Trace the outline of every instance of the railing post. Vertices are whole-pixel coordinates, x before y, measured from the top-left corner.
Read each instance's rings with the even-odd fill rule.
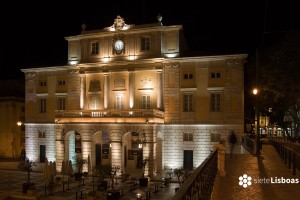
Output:
[[[226,147],[224,143],[225,143],[225,141],[221,141],[220,144],[217,145],[218,153],[218,168],[219,174],[221,177],[225,177],[226,175],[225,162],[226,156],[225,158],[226,152]]]

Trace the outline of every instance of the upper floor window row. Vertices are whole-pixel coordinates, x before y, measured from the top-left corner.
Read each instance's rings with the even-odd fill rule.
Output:
[[[219,72],[212,72],[211,74],[211,78],[221,78],[221,73]]]

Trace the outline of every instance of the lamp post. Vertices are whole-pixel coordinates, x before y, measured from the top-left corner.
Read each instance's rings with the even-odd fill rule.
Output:
[[[255,153],[258,157],[260,154],[260,118],[259,105],[258,94],[259,92],[257,88],[254,88],[253,91],[253,93],[255,97],[255,128],[256,132],[255,143]]]

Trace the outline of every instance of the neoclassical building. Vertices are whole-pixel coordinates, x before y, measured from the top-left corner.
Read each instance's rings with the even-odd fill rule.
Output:
[[[188,56],[182,25],[163,26],[159,16],[158,22],[153,24],[133,25],[126,24],[122,17],[117,16],[112,26],[97,30],[86,30],[84,23],[80,35],[70,36],[65,38],[68,43],[68,63],[64,66],[55,66],[38,68],[22,69],[25,74],[26,87],[25,108],[26,155],[37,162],[43,162],[46,156],[50,161],[56,161],[58,171],[63,160],[69,160],[79,155],[85,158],[90,156],[93,166],[100,164],[110,164],[120,167],[121,171],[139,171],[143,158],[149,158],[149,163],[146,167],[146,174],[151,178],[166,169],[183,167],[192,169],[200,165],[212,150],[212,146],[228,136],[230,130],[234,130],[238,134],[242,134],[244,129],[244,65],[247,55],[243,54],[200,56]]]

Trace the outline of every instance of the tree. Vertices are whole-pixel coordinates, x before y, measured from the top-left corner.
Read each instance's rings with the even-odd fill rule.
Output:
[[[177,178],[179,185],[179,186],[183,186],[182,185],[187,178],[188,178],[191,173],[190,173],[191,171],[187,169],[179,168],[177,169],[176,167],[174,170],[174,173]]]
[[[184,174],[184,170],[182,168],[178,169],[176,169],[178,168],[174,169],[174,173],[177,178],[180,188],[181,187],[183,180],[181,180],[181,179]]]
[[[285,33],[285,36],[278,42],[274,45],[263,50],[260,57],[261,65],[259,69],[260,75],[260,85],[262,90],[260,102],[262,102],[262,111],[267,112],[270,107],[274,110],[270,115],[271,121],[283,127],[281,128],[286,128],[289,122],[285,121],[288,114],[298,128],[300,124],[300,77],[298,72],[300,65],[300,30],[293,30]]]
[[[99,176],[101,181],[102,181],[106,178],[110,178],[111,182],[111,187],[113,191],[114,189],[114,181],[117,171],[119,168],[120,167],[116,167],[109,164],[104,164],[106,165],[98,165],[94,167],[94,172]]]
[[[22,170],[27,172],[27,183],[30,184],[31,182],[30,183],[31,172],[33,168],[34,167],[36,166],[35,162],[26,157],[25,160],[20,161],[19,166],[18,164],[18,168]]]
[[[87,164],[87,158],[83,158],[80,156],[76,156],[75,160],[76,160],[77,171],[78,175],[80,173],[82,173],[83,165]]]

